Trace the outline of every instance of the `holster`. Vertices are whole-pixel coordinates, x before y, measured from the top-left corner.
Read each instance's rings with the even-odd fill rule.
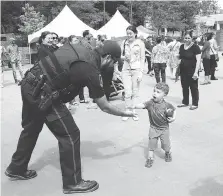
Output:
[[[57,101],[59,98],[59,92],[57,91],[53,91],[50,85],[46,83],[44,83],[41,89],[42,91],[41,98],[41,102],[40,100],[39,106],[38,106],[41,111],[45,111],[49,109],[52,106],[53,102]]]
[[[24,80],[25,78],[27,82],[33,86],[36,86],[38,82],[38,80],[35,75],[34,75],[29,71],[28,70],[25,74]]]
[[[59,92],[54,90],[53,89],[49,84],[45,75],[44,75],[41,77],[37,78],[31,71],[27,71],[24,78],[28,83],[34,87],[32,94],[33,99],[37,101],[38,100],[39,100],[38,107],[40,111],[45,111],[49,109],[52,105],[54,101],[55,102],[59,100]]]
[[[42,88],[46,80],[46,77],[44,76],[43,75],[36,85],[34,90],[33,93],[33,97],[34,99],[38,97],[40,94]]]

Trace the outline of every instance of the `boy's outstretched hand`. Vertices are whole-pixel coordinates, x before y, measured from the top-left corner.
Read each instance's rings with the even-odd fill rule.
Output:
[[[135,112],[131,111],[125,111],[124,113],[126,114],[123,116],[130,117],[137,117],[137,114]]]

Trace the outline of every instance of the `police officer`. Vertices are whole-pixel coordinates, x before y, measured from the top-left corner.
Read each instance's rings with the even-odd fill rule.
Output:
[[[121,50],[119,46],[116,42],[106,41],[103,46],[92,51],[78,45],[65,44],[53,53],[51,57],[45,57],[38,62],[34,67],[27,71],[21,85],[21,92],[23,104],[22,113],[22,123],[23,131],[21,132],[16,151],[13,155],[11,162],[5,172],[6,175],[14,180],[27,180],[37,176],[36,171],[27,169],[34,148],[39,135],[45,123],[49,129],[57,139],[59,144],[60,160],[63,184],[63,190],[64,194],[90,192],[98,189],[99,185],[96,181],[86,181],[82,179],[80,149],[80,133],[79,129],[75,123],[73,118],[64,103],[68,102],[78,95],[80,88],[87,86],[93,98],[101,110],[112,115],[121,116],[134,117],[135,115],[131,112],[127,112],[109,104],[104,94],[100,73],[100,68],[113,64],[121,54]],[[53,75],[61,66],[65,70],[61,75],[56,74],[56,81]],[[61,87],[66,79],[69,80],[70,85],[66,88]],[[46,86],[51,87],[52,92]],[[68,75],[62,75],[66,73]]]

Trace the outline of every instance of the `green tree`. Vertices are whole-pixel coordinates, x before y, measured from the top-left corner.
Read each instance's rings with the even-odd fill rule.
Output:
[[[2,1],[1,4],[1,33],[5,34],[6,33],[18,33],[19,15],[20,17],[21,12],[21,8],[24,3],[20,1]]]
[[[197,1],[184,1],[178,2],[180,1],[173,1],[163,2],[153,1],[155,2],[150,2],[150,6],[152,11],[150,13],[151,22],[154,28],[156,28],[159,33],[161,28],[169,28],[173,30],[183,31],[182,32],[182,33],[188,29],[193,29],[195,25],[195,21],[194,20],[195,16],[199,13],[199,2]]]
[[[24,14],[20,16],[20,19],[22,24],[20,25],[19,26],[19,31],[27,35],[32,33],[44,27],[45,20],[43,15],[40,15],[40,13],[35,11],[33,6],[30,7],[28,3],[22,8]]]
[[[221,11],[219,9],[218,2],[215,0],[203,0],[199,2],[200,8],[200,15],[205,16],[212,15],[210,14],[215,14],[219,11],[217,10]]]
[[[144,25],[144,23],[145,19],[148,14],[150,10],[150,7],[148,6],[148,2],[144,1],[127,1],[123,2],[120,2],[117,6],[117,8],[121,13],[125,19],[129,22],[130,22],[131,7],[132,5],[132,24],[136,26],[143,25]]]

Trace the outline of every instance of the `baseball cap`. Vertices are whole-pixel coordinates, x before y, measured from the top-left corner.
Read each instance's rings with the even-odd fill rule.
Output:
[[[108,55],[106,54],[108,54],[118,59],[121,57],[121,48],[117,42],[109,40],[106,40],[102,43],[104,44],[103,49],[104,54]]]

